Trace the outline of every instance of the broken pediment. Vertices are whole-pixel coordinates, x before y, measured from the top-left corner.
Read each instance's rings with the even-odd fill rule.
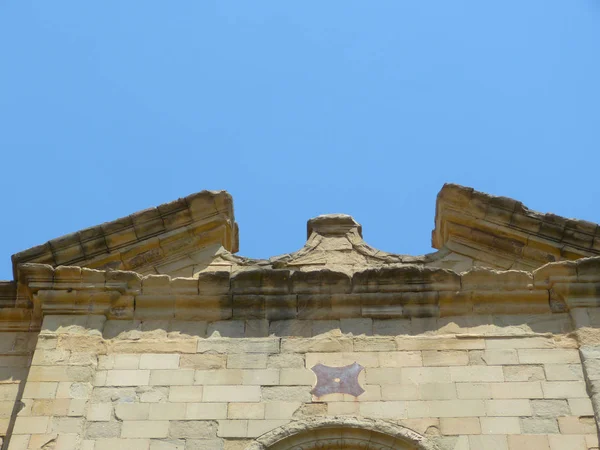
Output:
[[[388,266],[419,265],[462,272],[478,267],[532,271],[547,263],[600,255],[600,231],[597,224],[532,211],[515,200],[487,195],[462,186],[446,184],[438,195],[432,244],[437,251],[426,255],[418,256],[392,254],[371,247],[363,240],[361,225],[350,216],[342,214],[323,215],[309,220],[307,226],[307,243],[298,251],[264,260],[238,256],[238,233],[231,196],[224,191],[205,191],[107,223],[58,238],[12,256],[15,274],[20,263],[40,263],[52,266],[79,266],[93,269],[133,271],[142,275],[161,274],[177,277],[198,277],[200,273],[225,271],[233,273],[253,269],[283,269],[297,271],[310,271],[324,269],[350,274],[367,269]]]

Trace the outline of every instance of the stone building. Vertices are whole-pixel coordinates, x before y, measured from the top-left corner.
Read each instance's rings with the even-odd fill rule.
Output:
[[[349,215],[327,215],[308,220],[306,245],[299,251],[265,260],[237,257],[238,235],[231,197],[225,192],[203,192],[57,239],[13,256],[14,281],[0,282],[0,434],[4,450],[46,449],[63,450],[307,450],[311,449],[428,450],[598,450],[597,423],[600,412],[600,229],[596,224],[530,211],[519,202],[445,184],[438,197],[432,243],[437,252],[423,256],[394,255],[372,248],[363,240],[361,226]]]

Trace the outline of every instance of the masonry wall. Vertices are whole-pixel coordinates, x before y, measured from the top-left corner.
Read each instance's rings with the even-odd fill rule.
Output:
[[[358,416],[390,421],[413,430],[443,449],[462,450],[496,449],[501,450],[586,450],[598,448],[596,423],[570,316],[566,313],[530,316],[490,316],[389,320],[353,319],[326,321],[229,321],[208,323],[176,321],[105,321],[104,316],[46,316],[27,378],[20,409],[7,449],[93,450],[244,449],[254,438],[293,421],[330,416]],[[356,398],[342,393],[315,398],[309,393],[317,380],[310,368],[319,363],[339,367],[356,361],[365,368],[358,377],[365,393]],[[15,344],[24,335],[16,334],[12,345],[1,345],[13,376],[4,375],[1,387],[7,412],[18,394],[19,382],[26,374],[28,347]],[[8,411],[0,423],[7,430]]]

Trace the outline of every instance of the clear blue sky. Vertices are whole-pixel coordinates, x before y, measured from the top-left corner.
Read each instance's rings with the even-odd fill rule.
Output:
[[[10,255],[64,234],[107,221],[205,189],[226,189],[232,193],[241,234],[241,255],[265,257],[298,249],[304,244],[306,219],[322,213],[347,212],[363,224],[365,239],[375,247],[396,253],[419,254],[429,252],[436,194],[445,181],[464,184],[486,192],[517,198],[533,209],[600,222],[600,3],[596,0],[412,1],[175,1],[40,1],[6,0],[0,3],[0,129],[2,217],[0,224],[0,279],[12,279]]]

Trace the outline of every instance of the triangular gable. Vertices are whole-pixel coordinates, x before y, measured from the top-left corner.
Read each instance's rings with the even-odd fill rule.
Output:
[[[231,252],[238,251],[238,230],[235,222],[231,195],[224,191],[202,191],[163,205],[147,209],[119,219],[54,239],[44,244],[16,254],[12,256],[13,268],[16,280],[18,265],[22,263],[40,263],[54,266],[78,266],[96,269],[130,270],[143,274],[176,273],[179,268],[194,262],[202,265],[205,258],[211,261],[215,252],[222,247]]]

